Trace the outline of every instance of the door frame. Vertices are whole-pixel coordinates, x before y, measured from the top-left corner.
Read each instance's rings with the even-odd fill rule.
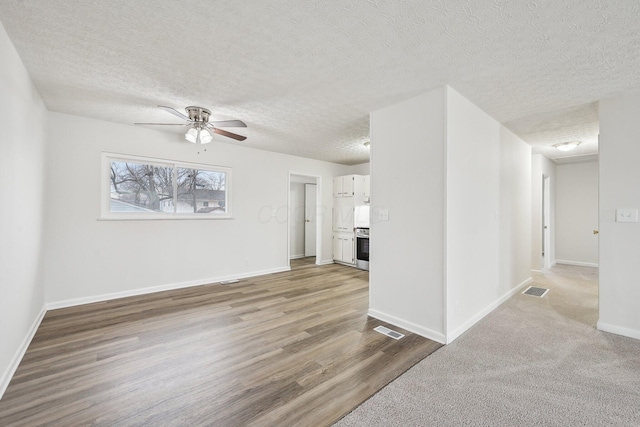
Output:
[[[322,201],[322,176],[308,173],[289,171],[287,183],[287,264],[290,269],[291,243],[291,198],[291,191],[292,177],[295,176],[303,177],[309,179],[311,184],[316,183],[316,265],[321,265],[322,255],[322,222],[323,216],[321,213],[323,204]]]
[[[551,258],[552,253],[551,244],[552,227],[551,214],[551,199],[550,195],[551,189],[551,177],[543,175],[542,204],[543,208],[542,217],[542,245],[544,256],[544,263],[543,268],[548,269],[552,267],[552,262]]]
[[[304,228],[305,232],[304,241],[304,257],[317,256],[316,240],[317,238],[317,213],[318,209],[317,204],[317,183],[304,183],[305,193],[305,210],[304,215],[305,221]],[[309,222],[309,228],[307,225],[307,218],[312,218],[313,222]],[[313,208],[311,215],[308,215],[309,206]],[[308,240],[313,237],[312,243],[308,245]],[[308,227],[310,231],[308,234],[307,232]],[[313,252],[313,254],[308,254],[309,252]]]

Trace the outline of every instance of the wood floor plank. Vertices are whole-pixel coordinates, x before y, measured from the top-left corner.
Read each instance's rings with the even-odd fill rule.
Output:
[[[379,325],[391,326],[367,316],[368,302],[368,273],[338,264],[318,266],[308,259],[291,261],[292,271],[261,276],[226,285],[215,284],[149,294],[51,311],[47,313],[0,403],[0,426],[78,425],[157,426],[208,425],[241,426],[284,425],[327,426],[339,419],[407,369],[440,347],[437,343],[398,328],[407,337],[396,341],[372,330]]]

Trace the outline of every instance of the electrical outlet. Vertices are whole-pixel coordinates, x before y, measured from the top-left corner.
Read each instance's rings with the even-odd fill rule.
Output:
[[[638,222],[638,209],[622,209],[618,208],[620,209],[616,209],[616,222]]]

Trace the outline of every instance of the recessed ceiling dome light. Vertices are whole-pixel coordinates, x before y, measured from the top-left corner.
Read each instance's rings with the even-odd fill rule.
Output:
[[[570,151],[576,148],[580,143],[580,141],[569,141],[571,142],[567,142],[553,145],[555,148],[561,151]]]

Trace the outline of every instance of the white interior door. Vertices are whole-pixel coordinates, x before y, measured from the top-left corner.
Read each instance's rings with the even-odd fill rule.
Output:
[[[316,256],[316,215],[317,211],[316,198],[316,184],[305,184],[305,257]]]

